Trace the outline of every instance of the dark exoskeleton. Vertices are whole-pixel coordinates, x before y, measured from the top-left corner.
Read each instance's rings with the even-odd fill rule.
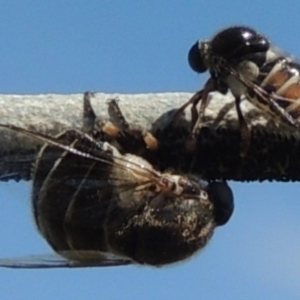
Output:
[[[192,135],[195,136],[204,120],[205,110],[208,104],[208,93],[215,91],[225,94],[230,90],[235,98],[235,103],[242,139],[242,149],[241,154],[245,155],[249,149],[251,135],[244,118],[240,106],[241,98],[244,97],[253,104],[273,117],[278,123],[282,123],[294,128],[298,127],[298,120],[300,113],[300,66],[296,60],[281,51],[272,45],[268,39],[251,28],[242,26],[225,28],[217,34],[209,41],[200,41],[195,43],[191,48],[188,55],[188,60],[191,67],[195,72],[202,73],[208,71],[210,72],[210,76],[203,89],[196,93],[179,111],[183,111],[188,105],[192,104]],[[201,101],[199,112],[197,111],[196,106]]]
[[[84,95],[84,125],[82,130],[70,129],[52,137],[10,125],[0,125],[1,128],[9,129],[44,143],[34,164],[32,202],[34,217],[38,230],[56,252],[66,259],[65,260],[40,257],[34,261],[22,260],[0,260],[0,266],[19,268],[81,267],[125,265],[133,263],[160,266],[176,262],[187,258],[205,246],[211,238],[216,227],[226,224],[232,215],[234,206],[232,191],[225,182],[204,183],[199,176],[166,172],[161,172],[140,156],[141,149],[137,149],[137,154],[125,152],[129,149],[133,153],[135,144],[147,144],[155,149],[155,140],[144,130],[130,128],[114,100],[109,102],[109,106],[118,121],[114,122],[97,120],[90,102],[90,93]]]

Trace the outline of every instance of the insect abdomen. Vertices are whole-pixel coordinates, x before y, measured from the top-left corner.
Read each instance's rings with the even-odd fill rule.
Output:
[[[106,231],[107,235],[107,240],[111,250],[116,254],[121,254],[131,258],[136,262],[140,264],[146,264],[156,266],[160,266],[172,263],[188,258],[206,245],[212,236],[216,225],[213,214],[213,206],[208,202],[206,205],[202,203],[199,207],[197,212],[185,211],[181,207],[167,205],[159,208],[152,208],[146,205],[139,208],[140,212],[136,213],[132,210],[122,212],[122,208],[116,206],[112,208],[107,219],[108,227]],[[179,202],[184,202],[181,198]],[[164,202],[168,202],[166,198]],[[127,216],[122,218],[119,216]]]
[[[300,115],[300,65],[288,59],[288,58],[281,57],[265,64],[260,70],[260,74],[257,80],[257,84],[270,96],[273,96],[275,102],[295,119],[297,119]]]

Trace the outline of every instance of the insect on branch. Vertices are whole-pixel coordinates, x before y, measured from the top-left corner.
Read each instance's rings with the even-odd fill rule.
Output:
[[[232,97],[215,93],[210,95],[210,102],[205,114],[205,121],[197,137],[196,151],[192,155],[187,151],[186,157],[180,154],[180,158],[184,163],[174,161],[169,164],[175,169],[179,164],[181,169],[202,174],[205,179],[225,179],[241,181],[267,180],[290,181],[296,181],[300,179],[300,162],[299,158],[300,148],[300,137],[298,132],[283,125],[277,126],[260,111],[247,101],[242,101],[241,107],[248,125],[251,129],[251,145],[246,157],[240,157],[240,135],[237,117]],[[162,145],[169,140],[162,148],[161,158],[168,157],[169,151],[176,153],[176,139],[189,139],[190,106],[186,108],[184,115],[180,116],[179,121],[170,126],[175,110],[188,101],[192,94],[184,93],[138,94],[132,95],[97,93],[91,102],[98,118],[108,119],[107,105],[106,100],[113,98],[120,98],[119,105],[129,123],[149,129]],[[0,95],[0,119],[2,124],[10,124],[47,134],[54,135],[67,128],[81,128],[83,111],[83,94],[65,95],[47,94],[49,95]],[[14,179],[30,179],[30,172],[31,164],[26,163],[26,156],[36,152],[39,146],[36,142],[26,137],[7,130],[1,130],[0,139],[0,153],[1,157],[0,174],[5,180],[7,174],[13,173],[18,175]],[[13,168],[11,164],[12,159],[16,161]],[[10,161],[9,168],[6,162]]]

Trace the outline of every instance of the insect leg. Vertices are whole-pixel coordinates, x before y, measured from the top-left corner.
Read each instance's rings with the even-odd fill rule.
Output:
[[[83,102],[83,119],[82,132],[86,133],[90,135],[98,140],[105,140],[105,135],[110,137],[111,138],[118,136],[120,130],[115,125],[108,121],[102,121],[98,120],[91,103],[91,98],[95,96],[95,93],[90,92],[86,92],[84,93]]]
[[[173,125],[176,121],[183,113],[188,106],[191,105],[191,128],[193,128],[195,123],[196,123],[198,116],[198,112],[196,107],[201,100],[202,99],[202,95],[204,90],[199,90],[201,91],[196,92],[190,99],[177,110],[173,117],[168,125],[169,126]]]
[[[198,130],[201,126],[201,123],[203,123],[205,111],[208,104],[208,94],[213,91],[217,90],[216,85],[217,87],[217,84],[214,78],[210,78],[206,83],[203,89],[197,92],[184,104],[177,110],[169,124],[169,126],[173,125],[173,124],[183,113],[188,106],[191,105],[191,125],[192,137],[195,136]],[[197,110],[197,106],[200,101],[201,101],[201,103],[199,111]]]
[[[159,147],[158,140],[154,137],[152,133],[144,128],[138,126],[134,126],[128,123],[121,110],[116,99],[111,99],[107,101],[108,107],[109,121],[98,120],[97,124],[100,128],[107,136],[116,140],[123,149],[124,151],[133,153],[137,154],[137,152],[143,151],[146,149],[153,151]]]
[[[82,131],[86,133],[92,133],[96,128],[96,127],[100,128],[100,132],[101,132],[112,138],[114,138],[118,136],[121,130],[121,129],[110,121],[107,121],[97,120],[97,117],[91,104],[91,99],[95,94],[91,92],[86,92],[84,93],[83,102],[83,124]]]
[[[120,108],[118,102],[120,101],[117,99],[108,99],[107,101],[108,107],[108,111],[109,117],[111,122],[117,126],[121,131],[125,131],[129,130],[130,126],[123,114]]]
[[[86,92],[84,93],[83,102],[83,123],[82,130],[87,133],[92,131],[94,129],[95,125],[96,115],[92,107],[91,102],[91,97],[95,96],[94,95],[94,93],[90,92]]]
[[[194,137],[201,128],[204,121],[205,113],[205,111],[209,103],[208,98],[209,93],[213,91],[216,91],[216,82],[214,78],[210,78],[206,83],[202,92],[202,96],[201,94],[202,99],[197,119],[193,124],[192,135]],[[193,120],[193,115],[192,117],[192,122]]]
[[[237,112],[239,125],[241,137],[241,150],[240,154],[243,158],[244,157],[247,155],[250,145],[251,141],[251,133],[246,122],[240,107],[240,97],[235,97],[236,110]]]

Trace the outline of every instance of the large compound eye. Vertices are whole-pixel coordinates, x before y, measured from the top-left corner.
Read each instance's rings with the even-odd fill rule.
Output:
[[[190,66],[195,72],[202,73],[207,71],[207,68],[205,64],[204,59],[200,50],[199,46],[199,42],[196,42],[191,48],[188,54],[188,61]]]
[[[259,34],[254,30],[250,28],[240,26],[242,27],[231,27],[221,31],[212,39],[211,44],[211,50],[215,55],[219,55],[226,59],[235,59],[242,58],[248,54],[263,52],[264,54],[270,48],[270,44],[268,40],[264,37]]]
[[[232,215],[234,208],[234,199],[232,191],[226,182],[214,182],[207,184],[209,185],[205,188],[209,196],[215,207],[215,221],[218,226],[221,226],[227,223]]]

